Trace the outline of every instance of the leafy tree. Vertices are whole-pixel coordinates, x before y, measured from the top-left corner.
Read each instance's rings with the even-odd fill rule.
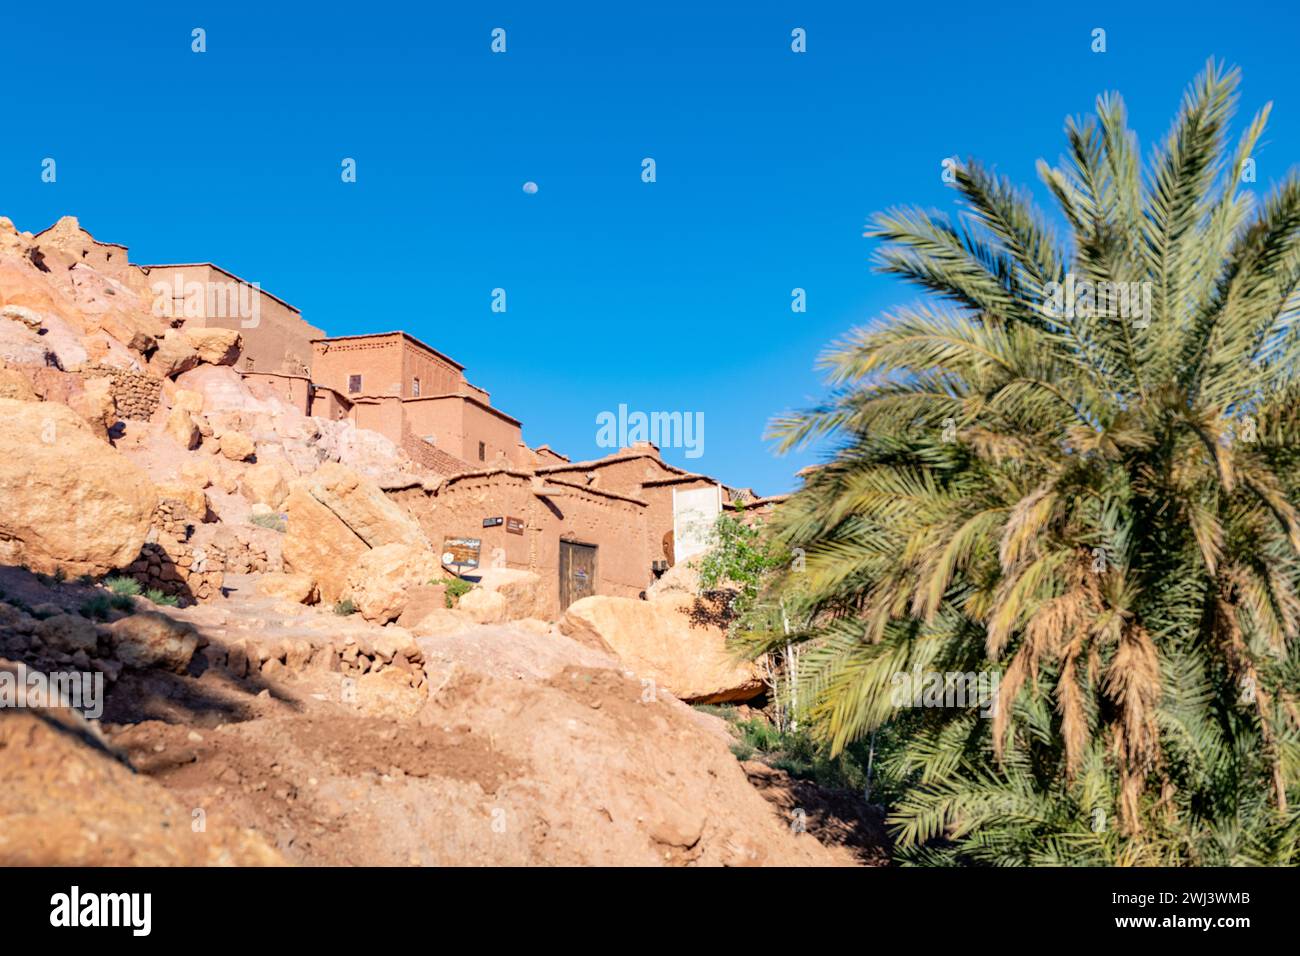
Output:
[[[1102,95],[1094,118],[1067,122],[1068,152],[1058,166],[1038,165],[1070,236],[1064,244],[1026,195],[973,160],[957,169],[958,217],[903,207],[875,216],[867,235],[881,240],[878,267],[924,288],[926,297],[852,333],[823,357],[835,390],[821,406],[775,419],[771,430],[783,449],[825,439],[832,451],[773,519],[776,541],[806,551],[806,570],[783,572],[777,590],[801,606],[800,693],[816,732],[835,753],[878,728],[910,727],[881,768],[904,786],[890,820],[904,855],[917,862],[1023,864],[1206,864],[1295,862],[1300,837],[1296,634],[1300,624],[1299,381],[1300,178],[1290,174],[1260,203],[1241,182],[1269,115],[1265,106],[1232,147],[1226,142],[1240,78],[1211,61],[1187,91],[1172,129],[1144,169],[1119,96]],[[990,673],[999,679],[995,706],[900,707],[899,674]],[[755,633],[748,649],[758,655],[788,638]]]

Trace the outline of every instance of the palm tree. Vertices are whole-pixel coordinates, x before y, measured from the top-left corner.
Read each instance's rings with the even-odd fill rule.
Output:
[[[1300,179],[1291,174],[1259,205],[1241,181],[1268,119],[1265,106],[1231,150],[1226,140],[1240,77],[1211,61],[1189,88],[1170,132],[1143,172],[1119,96],[1102,95],[1094,118],[1067,122],[1068,155],[1038,170],[1070,235],[1065,245],[1024,193],[972,160],[955,172],[963,207],[956,218],[906,207],[875,216],[866,235],[881,240],[878,268],[921,286],[928,295],[848,335],[822,358],[835,390],[821,406],[775,419],[771,431],[782,450],[821,440],[832,450],[771,523],[781,545],[803,553],[802,569],[781,574],[776,589],[801,608],[800,702],[832,753],[884,726],[908,731],[885,765],[906,786],[890,820],[907,858],[920,862],[1193,864],[1292,861],[1300,838],[1296,635],[1300,622],[1300,364]],[[998,686],[987,706],[906,707],[899,675],[987,674]],[[746,650],[762,654],[787,636],[751,634]]]

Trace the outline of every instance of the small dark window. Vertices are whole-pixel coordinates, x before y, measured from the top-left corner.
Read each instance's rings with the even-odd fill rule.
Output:
[[[481,461],[485,461],[486,450],[484,442],[480,441],[478,444],[478,459]]]
[[[414,377],[412,385],[412,393],[413,397],[420,397],[420,378]]]
[[[362,386],[362,376],[358,374],[356,375],[350,375],[348,379],[348,389],[349,393],[360,393]]]

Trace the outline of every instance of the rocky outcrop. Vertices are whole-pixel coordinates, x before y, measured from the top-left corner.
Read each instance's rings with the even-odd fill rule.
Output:
[[[238,331],[224,328],[185,328],[183,332],[187,344],[196,352],[199,362],[214,365],[234,365],[242,352],[242,337]]]
[[[457,606],[481,623],[497,623],[532,618],[548,617],[548,596],[538,574],[521,569],[501,568],[486,568],[478,571],[475,589],[463,596]]]
[[[106,573],[134,561],[146,537],[157,500],[153,485],[139,468],[98,438],[89,425],[66,405],[0,400],[0,520],[0,563],[23,564],[48,574],[60,569],[70,576]]]
[[[591,596],[572,603],[559,623],[561,632],[585,644],[614,651],[637,676],[650,679],[680,699],[692,703],[713,703],[750,700],[761,693],[764,686],[753,664],[737,661],[726,648],[726,632],[716,624],[693,621],[695,602],[687,597],[653,602],[610,596]]]
[[[349,573],[346,585],[346,594],[367,621],[383,624],[396,620],[405,609],[409,591],[427,582],[438,569],[437,557],[426,547],[401,543],[394,543],[380,546],[364,553]]]
[[[107,628],[114,656],[126,666],[141,669],[154,667],[181,673],[185,671],[199,645],[198,632],[194,626],[161,613],[148,611],[122,619]]]
[[[269,597],[275,597],[301,604],[314,604],[319,598],[319,593],[315,582],[310,575],[282,572],[265,574],[259,578],[256,586],[259,593]]]

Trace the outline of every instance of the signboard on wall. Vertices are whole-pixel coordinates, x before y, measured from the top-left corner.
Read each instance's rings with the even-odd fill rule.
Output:
[[[722,510],[722,492],[720,484],[708,488],[673,490],[673,532],[675,561],[679,563],[707,550],[714,525]]]
[[[479,568],[481,548],[481,539],[464,537],[445,537],[442,550],[441,561],[444,566],[455,568],[458,574],[468,570]]]
[[[525,524],[522,518],[508,516],[506,519],[506,529],[508,533],[519,535],[524,535]]]

